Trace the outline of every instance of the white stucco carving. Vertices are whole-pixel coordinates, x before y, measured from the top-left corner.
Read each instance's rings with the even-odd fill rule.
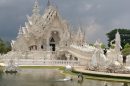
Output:
[[[48,50],[50,46],[56,47],[65,46],[71,44],[72,40],[81,45],[84,39],[84,36],[80,28],[78,32],[76,37],[74,36],[76,39],[70,37],[70,33],[72,32],[68,31],[70,30],[70,27],[66,20],[63,20],[61,16],[60,16],[58,11],[56,7],[49,2],[47,3],[50,3],[45,10],[43,15],[40,14],[40,7],[38,1],[39,0],[36,0],[34,4],[34,6],[32,11],[32,15],[30,16],[27,15],[27,18],[28,22],[25,22],[25,26],[23,27],[20,26],[19,32],[17,37],[15,41],[11,44],[14,51],[20,51],[37,50]],[[51,42],[51,40],[53,37],[53,42]],[[75,35],[77,33],[73,34]],[[72,34],[71,35],[72,36]]]

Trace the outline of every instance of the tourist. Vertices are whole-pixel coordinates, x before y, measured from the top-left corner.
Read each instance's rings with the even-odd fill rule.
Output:
[[[127,59],[125,55],[123,55],[123,65],[126,65],[126,59]]]
[[[107,51],[106,47],[103,51],[104,51],[104,54],[106,57]]]
[[[83,74],[81,73],[78,74],[78,79],[81,80],[83,80]]]

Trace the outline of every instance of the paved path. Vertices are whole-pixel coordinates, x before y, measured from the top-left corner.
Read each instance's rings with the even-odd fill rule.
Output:
[[[120,77],[129,78],[130,80],[130,74],[125,74],[111,73],[99,72],[86,70],[85,69],[84,67],[76,67],[74,69],[76,72],[80,72],[85,74],[96,75],[106,76],[107,78],[107,76],[112,77]]]

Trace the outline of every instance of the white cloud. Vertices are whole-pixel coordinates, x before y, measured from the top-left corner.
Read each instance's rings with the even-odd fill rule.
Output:
[[[129,11],[130,5],[129,6],[130,0],[54,0],[57,6],[58,4],[58,9],[64,18],[65,19],[71,23],[71,25],[78,26],[80,22],[80,24],[86,25],[88,26],[84,28],[87,28],[87,37],[89,41],[91,41],[95,42],[96,39],[100,39],[104,41],[107,41],[105,34],[109,31],[113,29],[113,28],[120,27],[130,28],[130,9]],[[13,39],[16,37],[17,27],[25,23],[26,14],[31,14],[32,8],[33,5],[35,0],[0,0],[0,37],[1,37],[5,36],[6,38]],[[43,10],[46,5],[47,0],[39,0],[42,10],[43,12]],[[4,33],[8,34],[9,35],[4,35]],[[116,4],[117,3],[119,4]],[[10,31],[11,30],[13,31]],[[10,38],[11,37],[13,38]]]
[[[126,13],[124,14],[123,14],[119,16],[118,16],[112,20],[112,24],[111,22],[112,27],[116,27],[119,28],[117,27],[122,28],[130,28],[130,15]]]
[[[92,9],[93,5],[91,4],[86,4],[83,10],[85,11],[88,11]],[[84,9],[85,9],[86,10],[84,10]]]
[[[86,30],[87,40],[90,44],[91,42],[94,43],[96,41],[94,40],[101,39],[102,39],[101,36],[103,34],[102,27],[101,25],[96,22],[96,21],[92,19],[86,27]]]
[[[102,7],[99,3],[96,7],[99,9],[102,8]]]

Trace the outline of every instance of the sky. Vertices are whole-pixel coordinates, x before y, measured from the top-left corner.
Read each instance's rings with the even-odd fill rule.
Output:
[[[59,12],[63,19],[67,20],[70,25],[76,29],[75,27],[77,27],[82,26],[82,27],[86,33],[86,38],[88,43],[93,43],[97,40],[99,40],[104,43],[106,44],[108,39],[107,38],[106,33],[107,33],[115,28],[125,28],[130,29],[130,0],[51,0],[58,8]],[[4,39],[5,40],[12,40],[16,39],[18,31],[20,26],[24,26],[25,21],[27,21],[26,15],[30,15],[32,14],[32,10],[34,3],[35,0],[0,0],[0,37]],[[39,0],[39,1],[41,12],[42,15],[44,12],[44,10],[47,4],[47,0]]]

